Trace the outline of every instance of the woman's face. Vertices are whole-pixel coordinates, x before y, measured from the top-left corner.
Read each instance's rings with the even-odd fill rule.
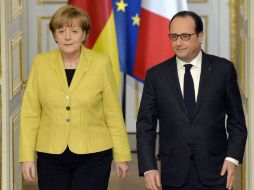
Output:
[[[79,23],[74,21],[71,27],[65,26],[61,28],[56,29],[54,35],[55,40],[57,43],[61,52],[65,54],[74,54],[80,51],[81,46],[83,42],[85,39],[86,35],[83,31]]]

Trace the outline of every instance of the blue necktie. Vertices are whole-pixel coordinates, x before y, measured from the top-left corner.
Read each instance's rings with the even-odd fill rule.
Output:
[[[184,101],[186,106],[188,110],[191,115],[194,113],[195,107],[195,95],[194,84],[192,76],[190,72],[190,70],[193,65],[191,64],[187,64],[183,66],[185,67],[184,83]]]

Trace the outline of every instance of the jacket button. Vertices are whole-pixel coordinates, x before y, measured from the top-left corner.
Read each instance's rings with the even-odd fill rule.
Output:
[[[66,109],[67,110],[69,111],[70,110],[70,106],[67,106]]]

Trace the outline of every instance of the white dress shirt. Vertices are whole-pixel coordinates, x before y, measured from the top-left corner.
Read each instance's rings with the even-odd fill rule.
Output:
[[[202,57],[202,53],[200,50],[200,53],[189,63],[184,62],[178,58],[176,58],[177,64],[177,68],[179,80],[180,85],[183,96],[184,96],[183,90],[184,80],[185,69],[184,65],[187,64],[191,64],[193,65],[190,70],[193,79],[195,95],[195,99],[197,102],[197,97],[198,93],[199,85],[201,70],[201,63]]]

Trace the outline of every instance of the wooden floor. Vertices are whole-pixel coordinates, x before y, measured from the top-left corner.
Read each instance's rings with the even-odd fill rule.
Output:
[[[137,161],[136,154],[133,154],[133,160],[134,161],[130,162],[129,169],[128,177],[126,179],[122,180],[118,180],[116,177],[114,163],[112,166],[112,170],[111,174],[110,179],[108,190],[146,190],[146,188],[144,186],[143,178],[141,178],[138,176],[137,165]],[[25,190],[38,190],[38,188],[36,184],[25,184]],[[238,174],[234,188],[234,190],[241,190],[240,179],[239,175]]]

